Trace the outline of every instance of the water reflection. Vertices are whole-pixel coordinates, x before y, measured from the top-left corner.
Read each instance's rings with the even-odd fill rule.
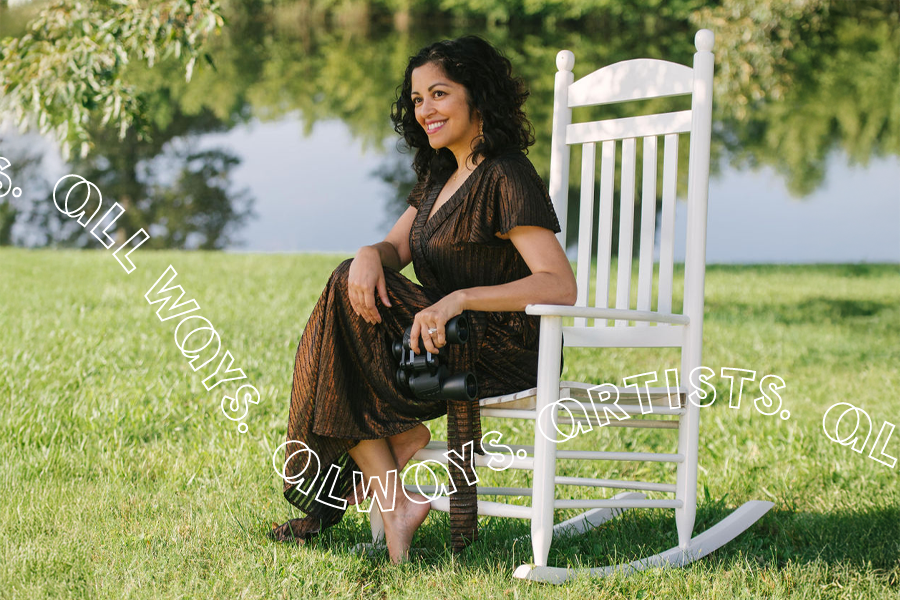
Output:
[[[241,230],[242,249],[271,252],[312,251],[335,252],[352,252],[362,245],[382,239],[388,227],[386,208],[396,191],[373,174],[386,158],[383,150],[366,151],[345,124],[337,120],[318,122],[307,135],[303,134],[305,127],[296,115],[287,115],[276,121],[263,122],[253,121],[223,133],[206,136],[203,143],[230,150],[242,157],[242,163],[232,174],[234,185],[252,187],[257,201],[253,208],[260,215]]]
[[[135,68],[131,76],[147,106],[153,134],[150,140],[124,139],[98,129],[95,148],[85,160],[70,164],[69,169],[97,182],[106,195],[129,206],[120,236],[146,226],[155,244],[176,247],[228,248],[243,240],[249,250],[348,250],[380,238],[386,225],[405,208],[405,195],[412,183],[411,156],[398,154],[387,113],[408,58],[421,46],[439,38],[477,32],[503,49],[533,91],[526,108],[538,136],[530,157],[544,177],[548,171],[553,79],[556,50],[566,47],[576,53],[576,78],[603,64],[637,56],[657,57],[689,64],[693,50],[690,31],[710,24],[717,32],[717,70],[713,146],[713,186],[736,173],[762,173],[780,178],[785,195],[809,199],[847,163],[864,166],[876,158],[900,156],[900,27],[895,3],[833,2],[828,10],[772,14],[757,32],[739,19],[724,19],[712,9],[664,16],[653,10],[592,20],[590,29],[558,26],[491,28],[466,26],[435,29],[432,18],[399,30],[368,18],[329,28],[313,2],[273,4],[267,12],[254,10],[249,3],[235,3],[228,27],[211,50],[217,68],[199,70],[189,86],[174,66],[162,64],[151,70]],[[0,239],[0,243],[81,245],[89,242],[36,203],[16,206],[8,196],[0,207],[0,232],[26,232]],[[881,187],[870,189],[888,212],[862,215],[882,221],[892,217],[890,181],[897,160],[885,160]],[[25,170],[26,159],[8,156],[19,169],[19,186],[41,190],[39,169]],[[648,103],[647,111],[660,110],[671,98]],[[726,193],[743,183],[735,179],[723,187]],[[604,117],[618,116],[608,109]]]
[[[138,140],[130,130],[123,139],[107,128],[93,131],[94,149],[84,158],[73,158],[65,168],[66,173],[76,173],[95,184],[103,194],[103,211],[117,201],[126,210],[116,222],[115,239],[120,244],[142,227],[151,235],[147,248],[221,249],[233,244],[237,232],[252,215],[253,200],[246,189],[236,189],[230,180],[232,170],[242,161],[233,152],[220,148],[197,148],[198,140],[210,132],[227,129],[219,119],[207,111],[200,115],[186,116],[175,107],[163,106],[170,111],[151,125],[149,138]],[[18,200],[7,196],[14,223],[8,223],[11,241],[30,246],[95,247],[97,242],[89,233],[89,228],[83,227],[57,210],[52,199],[52,189],[56,179],[47,177],[48,171],[40,167],[43,157],[32,150],[17,151],[15,144],[2,144],[16,170],[16,184],[28,191]],[[64,184],[57,193],[65,198]]]
[[[265,251],[328,251],[353,253],[360,245],[380,240],[406,204],[398,203],[395,185],[405,178],[393,176],[385,183],[376,174],[379,169],[409,171],[409,156],[397,153],[391,139],[385,151],[365,150],[346,125],[337,120],[317,123],[308,138],[300,135],[303,125],[294,118],[287,117],[276,122],[251,124],[211,137],[209,142],[240,154],[244,161],[231,175],[237,186],[252,186],[258,199],[255,208],[261,217],[243,228],[244,250]],[[900,262],[900,156],[871,159],[866,167],[849,165],[847,155],[835,151],[827,161],[826,177],[821,186],[801,201],[791,196],[784,179],[770,167],[740,170],[726,164],[710,184],[708,259],[714,263],[771,262]],[[677,248],[684,249],[685,205],[679,201],[676,212]]]

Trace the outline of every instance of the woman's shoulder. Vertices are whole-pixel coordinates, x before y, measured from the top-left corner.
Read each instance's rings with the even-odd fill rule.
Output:
[[[514,173],[523,171],[531,171],[537,173],[529,158],[520,149],[499,154],[491,159],[487,159],[491,162],[487,165],[490,171],[496,173]]]
[[[418,209],[424,199],[427,195],[429,188],[429,182],[424,179],[418,179],[414,184],[407,197],[407,203],[414,208]]]
[[[519,225],[539,226],[559,232],[559,226],[548,190],[531,162],[523,152],[517,151],[501,154],[485,160],[482,181],[476,184],[477,190],[474,194],[472,214],[477,215],[476,219],[488,225],[487,232],[483,239],[495,241],[495,233],[504,234]]]
[[[489,159],[490,163],[486,165],[486,175],[492,182],[513,181],[520,183],[532,183],[544,188],[543,181],[530,159],[522,152],[517,150],[498,155]]]

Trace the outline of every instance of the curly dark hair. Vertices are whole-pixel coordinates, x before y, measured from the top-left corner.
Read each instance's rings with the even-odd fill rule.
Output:
[[[475,138],[472,159],[493,157],[517,149],[527,154],[527,148],[535,143],[533,127],[521,108],[529,94],[522,77],[513,77],[511,62],[488,42],[474,34],[452,40],[444,40],[427,46],[411,57],[405,72],[403,83],[398,88],[398,99],[392,104],[391,115],[395,131],[402,136],[407,147],[416,149],[416,154],[412,165],[419,181],[447,176],[457,168],[456,158],[448,148],[434,150],[430,145],[427,135],[415,118],[415,107],[411,98],[411,78],[413,70],[423,65],[432,63],[440,67],[451,80],[465,87],[471,117],[477,110],[483,117],[483,135]]]

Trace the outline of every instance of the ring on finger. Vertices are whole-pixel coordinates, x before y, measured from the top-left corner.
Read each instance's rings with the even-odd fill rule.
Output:
[[[427,330],[430,335],[434,335],[433,334],[438,332],[438,328],[430,328]]]

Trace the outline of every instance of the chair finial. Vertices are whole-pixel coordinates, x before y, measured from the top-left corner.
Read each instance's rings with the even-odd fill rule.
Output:
[[[711,30],[707,29],[700,29],[695,36],[695,46],[699,52],[711,52],[714,46],[715,36]]]
[[[574,54],[568,50],[562,50],[557,53],[556,61],[557,67],[559,71],[572,71],[575,60]]]

